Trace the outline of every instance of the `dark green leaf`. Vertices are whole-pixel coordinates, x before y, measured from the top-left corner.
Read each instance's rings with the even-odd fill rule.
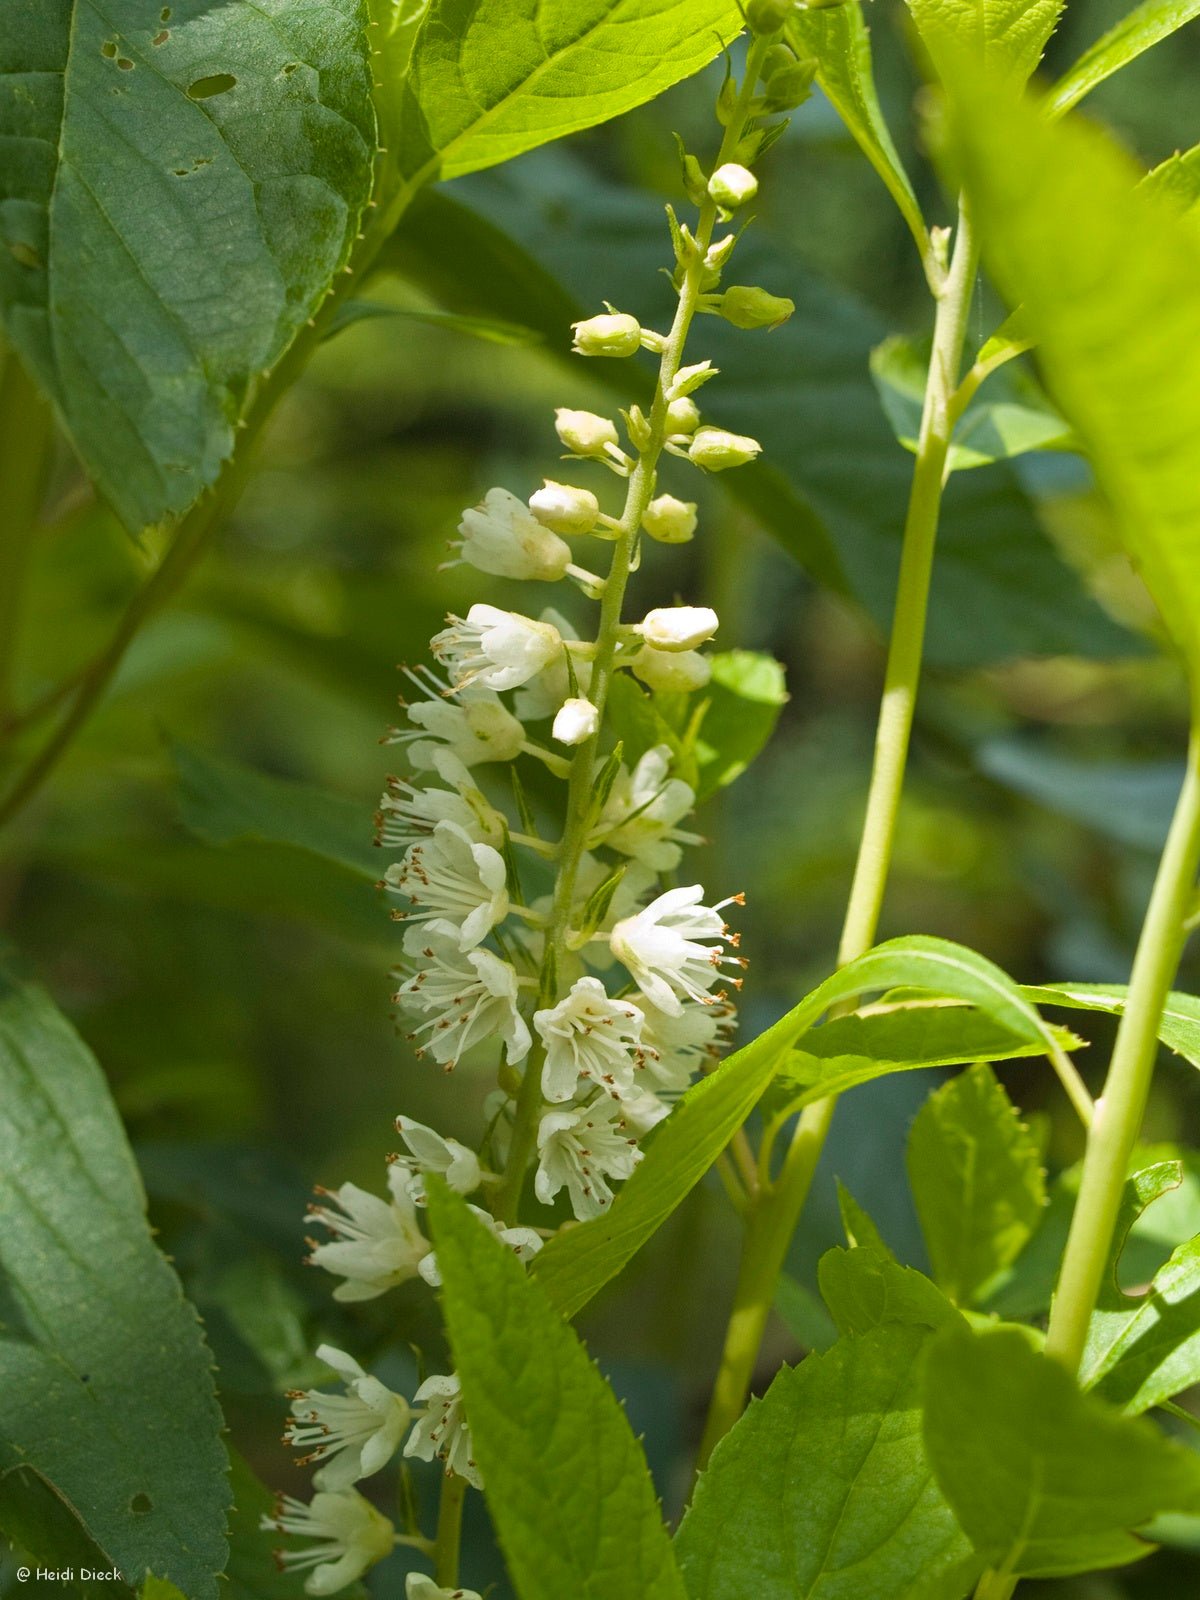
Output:
[[[1120,843],[1159,853],[1163,847],[1183,779],[1183,762],[1084,762],[1023,738],[1004,737],[986,741],[976,749],[975,758],[981,770],[997,782]]]
[[[32,1468],[19,1466],[0,1474],[0,1533],[23,1555],[54,1569],[69,1568],[108,1572],[116,1566],[112,1558],[90,1538],[71,1506]],[[101,1582],[56,1583],[57,1593],[93,1599],[107,1593],[117,1600],[132,1600],[134,1590],[120,1578]]]
[[[784,1271],[777,1281],[774,1300],[775,1310],[797,1342],[806,1350],[821,1352],[828,1349],[837,1339],[837,1330],[826,1309],[816,1294]]]
[[[937,1282],[958,1304],[970,1303],[998,1272],[1011,1264],[1037,1228],[1046,1200],[1040,1151],[989,1066],[977,1064],[933,1093],[915,1118],[908,1142],[907,1165],[911,1187]]]
[[[712,680],[698,698],[708,702],[701,725],[695,754],[699,773],[698,799],[702,799],[735,781],[768,742],[787,697],[783,668],[774,658],[755,652],[739,650],[712,655]]]
[[[215,1600],[226,1551],[224,1531],[229,1492],[209,1353],[175,1275],[151,1242],[139,1179],[99,1067],[42,991],[0,974],[0,1420],[0,1470],[18,1463],[32,1467],[74,1511],[89,1535],[135,1583],[149,1571],[178,1581],[194,1600]]]
[[[228,458],[248,391],[313,313],[348,254],[369,194],[375,138],[363,10],[358,0],[285,7],[182,5],[165,21],[161,0],[115,0],[101,9],[78,0],[39,0],[7,10],[0,28],[0,135],[7,155],[0,172],[0,303],[9,337],[53,400],[90,474],[132,531],[188,508]]]
[[[506,346],[522,346],[540,343],[544,335],[533,329],[497,318],[475,317],[435,311],[412,309],[359,299],[342,302],[328,321],[326,336],[330,337],[359,321],[392,318],[414,321],[459,332],[486,342]]]
[[[1050,97],[1049,106],[1053,112],[1061,114],[1075,105],[1103,81],[1200,14],[1200,0],[1144,0],[1085,52],[1056,85]]]
[[[834,1248],[821,1257],[818,1268],[819,1288],[841,1335],[858,1335],[887,1322],[934,1329],[960,1319],[960,1313],[931,1281],[915,1269],[901,1265],[876,1249],[868,1246],[848,1249]]]
[[[836,1185],[839,1212],[848,1245],[853,1248],[858,1246],[869,1248],[885,1258],[893,1258],[893,1253],[886,1243],[874,1221],[839,1178]]]
[[[540,1285],[439,1181],[430,1182],[429,1209],[443,1282],[446,1322],[488,1501],[521,1600],[614,1600],[618,1596],[655,1596],[657,1600],[686,1600],[643,1453],[617,1400]]]
[[[1112,1015],[1123,1015],[1127,994],[1126,986],[1095,984],[1025,986],[1022,992],[1037,1005],[1055,1005],[1070,1009],[1093,1010]],[[1158,1033],[1162,1042],[1194,1066],[1200,1067],[1200,998],[1179,992],[1170,992],[1159,1024]]]
[[[971,1331],[959,1324],[937,1334],[928,1352],[925,1393],[925,1441],[938,1483],[979,1552],[1004,1572],[1052,1577],[1126,1562],[1148,1553],[1149,1545],[1132,1534],[1161,1512],[1200,1509],[1200,1460],[1141,1420],[1123,1417],[1090,1395],[1081,1394],[1064,1367],[1033,1350],[1025,1333],[1015,1330]]]
[[[922,1442],[919,1371],[929,1329],[892,1325],[838,1343],[831,1349],[781,1373],[718,1446],[677,1535],[676,1547],[691,1600],[933,1600],[962,1595],[978,1572],[965,1537],[935,1484]]]

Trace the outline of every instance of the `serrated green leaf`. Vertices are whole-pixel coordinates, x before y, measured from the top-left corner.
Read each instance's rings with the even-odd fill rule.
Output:
[[[836,1247],[823,1255],[817,1267],[820,1291],[841,1335],[859,1335],[888,1322],[934,1330],[961,1319],[961,1315],[933,1282],[914,1268],[903,1266],[871,1246],[844,1249]]]
[[[138,1175],[98,1065],[43,992],[0,971],[0,1471],[15,1464],[31,1466],[75,1512],[87,1533],[133,1583],[150,1571],[179,1582],[194,1600],[217,1600],[217,1574],[226,1564],[225,1519],[230,1497],[209,1353],[174,1273],[151,1242]]]
[[[214,479],[231,450],[248,389],[310,317],[350,252],[369,193],[375,138],[363,10],[358,0],[232,6],[193,2],[164,9],[159,0],[115,0],[101,9],[82,0],[28,0],[5,7],[0,26],[0,134],[7,156],[0,170],[0,305],[8,336],[52,400],[96,484],[133,532],[186,509]]]
[[[1036,1005],[1057,1005],[1068,1009],[1091,1010],[1118,1016],[1123,1014],[1128,992],[1126,986],[1097,984],[1065,984],[1059,985],[1024,986],[1022,992]],[[1170,1049],[1195,1066],[1200,1067],[1200,998],[1173,990],[1169,995],[1158,1028],[1159,1039]]]
[[[924,1401],[926,1448],[940,1487],[979,1552],[1004,1573],[1049,1577],[1125,1563],[1148,1553],[1151,1545],[1132,1534],[1163,1512],[1200,1508],[1200,1460],[1141,1420],[1124,1417],[1079,1389],[1062,1365],[1034,1351],[1021,1330],[975,1332],[953,1325],[936,1335],[928,1350]]]
[[[774,1299],[775,1310],[797,1342],[806,1350],[821,1352],[831,1347],[837,1338],[837,1329],[824,1306],[816,1294],[784,1271],[778,1278]]]
[[[1145,0],[1090,47],[1056,84],[1050,95],[1049,110],[1060,115],[1074,106],[1103,81],[1200,14],[1200,0]]]
[[[111,1573],[116,1563],[90,1538],[72,1508],[35,1470],[19,1465],[0,1474],[0,1533],[19,1553],[56,1570],[66,1567]],[[120,1577],[95,1583],[55,1583],[58,1593],[91,1600],[108,1593],[116,1600],[132,1600],[135,1591]]]
[[[1163,200],[1185,215],[1200,203],[1200,146],[1196,146],[1185,152],[1177,152],[1148,173],[1139,186],[1142,192]]]
[[[617,1399],[541,1287],[445,1185],[434,1178],[429,1185],[429,1210],[443,1283],[447,1328],[489,1506],[521,1600],[612,1600],[654,1595],[657,1600],[687,1600],[644,1457]]]
[[[712,679],[697,698],[707,702],[695,752],[699,776],[697,798],[701,800],[737,779],[770,739],[782,708],[788,699],[783,668],[774,658],[757,652],[738,650],[711,655]]]
[[[1196,684],[1200,686],[1200,480],[1195,471],[1195,444],[1200,435],[1200,293],[1196,241],[1184,223],[1152,197],[1136,192],[1136,168],[1108,135],[1079,118],[1051,125],[1033,107],[980,91],[963,94],[956,107],[957,151],[985,238],[985,250],[1000,287],[1012,302],[1022,301],[1049,391],[1082,440],[1114,511],[1118,534],[1146,582]]]
[[[894,1259],[894,1254],[886,1243],[873,1219],[859,1203],[839,1177],[836,1184],[839,1213],[848,1244],[851,1248],[860,1247],[870,1248],[886,1259]]]
[[[795,11],[786,24],[787,33],[801,59],[812,58],[818,62],[817,81],[888,190],[909,227],[923,258],[928,247],[928,236],[918,200],[894,144],[880,106],[874,78],[870,39],[860,0],[849,0],[840,6]]]
[[[1064,7],[1065,0],[906,0],[912,18],[943,82],[951,85],[964,66],[982,73],[989,81],[1023,83],[1033,74]]]
[[[928,1329],[890,1325],[838,1343],[831,1349],[779,1374],[762,1400],[756,1400],[717,1448],[676,1538],[676,1548],[691,1600],[884,1600],[933,1600],[964,1593],[978,1570],[966,1539],[933,1480],[922,1442],[919,1374]]]
[[[957,1304],[969,1304],[997,1273],[1012,1263],[1035,1231],[1047,1199],[1039,1149],[991,1069],[979,1063],[934,1092],[920,1109],[910,1132],[907,1153],[908,1177],[937,1282]]]

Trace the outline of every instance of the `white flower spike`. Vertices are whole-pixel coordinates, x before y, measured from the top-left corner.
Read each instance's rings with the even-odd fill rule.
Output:
[[[570,547],[553,531],[534,515],[525,504],[508,490],[498,487],[489,490],[480,505],[464,512],[459,528],[461,540],[458,546],[463,560],[487,574],[515,579],[555,581],[563,577],[571,560]]]
[[[391,1169],[388,1176],[391,1198],[389,1202],[348,1182],[335,1191],[317,1189],[324,1202],[310,1206],[305,1220],[322,1225],[332,1236],[331,1243],[310,1242],[309,1262],[345,1279],[333,1292],[334,1299],[347,1302],[374,1298],[417,1275],[421,1261],[431,1248],[421,1231],[404,1172]]]
[[[335,1491],[319,1491],[308,1505],[290,1495],[278,1497],[273,1515],[263,1517],[260,1526],[267,1531],[275,1531],[314,1541],[308,1548],[294,1551],[285,1549],[276,1552],[277,1561],[284,1572],[308,1572],[304,1585],[305,1593],[316,1596],[333,1595],[363,1575],[369,1568],[389,1556],[395,1545],[394,1525],[353,1488]]]
[[[507,872],[502,855],[490,845],[475,842],[463,828],[453,821],[437,822],[431,836],[408,847],[403,862],[388,868],[383,881],[388,889],[408,897],[419,910],[396,915],[414,924],[433,919],[450,922],[459,929],[459,949],[466,951],[476,947],[508,914]]]
[[[377,844],[402,851],[432,832],[439,821],[453,821],[477,842],[502,846],[505,833],[504,818],[487,800],[472,778],[465,764],[448,749],[436,749],[433,754],[433,768],[450,788],[416,786],[401,778],[390,776],[376,816]]]
[[[642,1157],[635,1139],[631,1135],[620,1105],[602,1096],[589,1105],[547,1112],[540,1120],[538,1135],[539,1162],[535,1179],[535,1194],[546,1205],[565,1187],[577,1220],[588,1220],[603,1213],[613,1201],[610,1179],[627,1180]]]
[[[518,1010],[519,985],[515,968],[489,951],[478,949],[462,952],[460,931],[450,923],[434,920],[406,934],[409,955],[418,963],[416,971],[398,989],[393,999],[409,1015],[426,1019],[407,1037],[420,1043],[419,1055],[427,1050],[438,1064],[451,1071],[461,1055],[477,1043],[495,1036],[503,1042],[509,1064],[523,1061],[532,1041],[528,1026]]]
[[[684,998],[711,1005],[710,990],[723,965],[745,965],[741,959],[722,952],[721,944],[737,945],[737,935],[731,935],[719,913],[725,905],[742,902],[743,896],[734,896],[711,907],[702,904],[704,889],[698,885],[667,890],[642,910],[616,924],[610,936],[611,950],[626,967],[649,1002],[674,1018],[682,1013]]]
[[[444,1137],[432,1129],[400,1114],[394,1123],[410,1154],[393,1158],[392,1165],[404,1169],[408,1175],[408,1190],[416,1205],[426,1204],[425,1175],[431,1172],[438,1173],[452,1190],[463,1196],[476,1192],[482,1182],[482,1170],[477,1155],[458,1141]],[[488,952],[470,952],[467,958],[468,962]]]
[[[314,1390],[290,1392],[291,1416],[284,1434],[285,1442],[304,1452],[299,1464],[320,1463],[316,1479],[319,1488],[336,1492],[380,1470],[396,1453],[408,1429],[412,1413],[407,1401],[366,1372],[350,1355],[324,1343],[316,1351],[317,1357],[337,1372],[345,1386],[345,1394],[329,1394]]]
[[[418,1418],[404,1449],[404,1456],[430,1461],[437,1459],[444,1463],[447,1473],[455,1473],[478,1489],[484,1488],[483,1481],[473,1457],[472,1441],[462,1405],[460,1380],[456,1374],[430,1376],[414,1394],[414,1404],[424,1404],[425,1410]]]
[[[448,626],[430,641],[434,656],[447,667],[454,688],[460,690],[476,685],[499,692],[512,689],[528,681],[547,666],[563,650],[563,641],[555,626],[486,604],[472,605],[465,619],[451,615]]]
[[[571,1100],[581,1085],[590,1082],[616,1098],[631,1096],[635,1090],[635,1073],[642,1064],[640,1042],[643,1018],[640,1009],[630,1001],[611,999],[600,979],[588,975],[578,979],[558,1005],[534,1012],[534,1025],[547,1050],[542,1072],[542,1095],[553,1104]]]

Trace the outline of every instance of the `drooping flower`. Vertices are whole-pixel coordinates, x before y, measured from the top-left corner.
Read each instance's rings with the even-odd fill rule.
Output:
[[[534,1229],[521,1226],[508,1226],[479,1207],[472,1205],[468,1208],[481,1222],[485,1224],[498,1240],[507,1246],[523,1264],[529,1261],[541,1250],[544,1240]],[[441,1288],[442,1280],[435,1253],[431,1253],[422,1260],[419,1269],[422,1277],[434,1288]]]
[[[417,1419],[404,1448],[404,1455],[428,1461],[439,1459],[445,1464],[447,1473],[454,1472],[478,1489],[484,1488],[483,1481],[473,1457],[473,1448],[468,1424],[463,1410],[460,1381],[457,1374],[430,1376],[414,1394],[414,1404],[425,1404],[425,1410]]]
[[[683,997],[708,1005],[712,999],[708,994],[723,965],[744,965],[741,959],[722,952],[720,945],[737,943],[719,913],[726,904],[741,903],[738,895],[709,908],[702,903],[704,887],[696,885],[670,889],[632,916],[616,924],[610,936],[611,950],[626,967],[650,1003],[673,1017],[681,1015]]]
[[[635,317],[627,313],[611,312],[573,323],[573,348],[576,353],[592,357],[626,357],[637,353],[642,341],[642,329]]]
[[[595,829],[595,839],[659,872],[672,871],[681,859],[682,845],[702,843],[699,835],[681,830],[675,825],[691,812],[695,804],[694,790],[681,779],[669,777],[671,750],[664,744],[647,750],[632,771],[620,769]]]
[[[644,1007],[643,1045],[646,1053],[647,1074],[657,1088],[670,1092],[680,1092],[686,1088],[707,1059],[714,1055],[734,1026],[734,1008],[726,1002],[707,1004],[685,1002],[677,1015],[669,1015],[651,1004]]]
[[[404,1172],[392,1168],[388,1175],[390,1202],[347,1182],[334,1191],[317,1190],[324,1202],[310,1207],[305,1220],[322,1225],[332,1236],[331,1242],[312,1244],[309,1262],[345,1279],[332,1293],[335,1300],[356,1301],[375,1297],[417,1275],[420,1263],[431,1248],[421,1231]]]
[[[506,831],[503,817],[488,801],[471,777],[466,765],[448,749],[435,749],[432,767],[450,788],[420,787],[395,776],[389,777],[376,817],[377,843],[385,847],[403,850],[432,832],[439,821],[453,821],[475,841],[501,847]]]
[[[462,951],[460,931],[450,923],[433,920],[406,933],[406,952],[418,962],[416,971],[397,989],[394,999],[407,1013],[426,1019],[409,1036],[449,1071],[471,1046],[493,1036],[505,1043],[507,1061],[514,1064],[525,1058],[532,1038],[517,1006],[519,991],[517,974],[511,965],[485,949]]]
[[[411,763],[417,770],[437,770],[438,757],[447,750],[467,767],[495,761],[510,762],[520,753],[526,740],[523,726],[493,692],[477,687],[455,694],[450,685],[439,680],[430,669],[408,673],[409,681],[426,697],[405,708],[412,729],[392,731],[385,742],[406,745]]]
[[[456,1140],[444,1137],[432,1129],[400,1114],[395,1121],[395,1125],[408,1150],[409,1155],[393,1157],[392,1166],[402,1168],[408,1173],[408,1190],[416,1205],[426,1204],[425,1175],[431,1172],[438,1173],[452,1190],[461,1195],[472,1194],[482,1184],[482,1171],[477,1154]],[[469,952],[467,958],[469,964],[475,956],[488,952]]]
[[[552,735],[556,741],[571,746],[581,744],[594,735],[599,727],[599,711],[595,704],[584,697],[572,697],[565,700],[556,714],[552,729]]]
[[[641,625],[641,632],[646,643],[658,651],[681,652],[692,650],[711,639],[718,627],[717,613],[709,607],[675,606],[654,609],[647,613]]]
[[[601,1214],[612,1203],[613,1191],[609,1180],[627,1180],[642,1157],[620,1104],[602,1096],[587,1106],[566,1107],[545,1113],[540,1120],[538,1135],[539,1160],[535,1180],[535,1196],[545,1204],[551,1204],[561,1189],[566,1188],[575,1217],[584,1221]]]
[[[427,1575],[410,1572],[406,1578],[406,1589],[405,1600],[483,1600],[477,1591],[460,1588],[450,1589],[439,1586]]]
[[[402,862],[389,867],[383,881],[389,889],[408,897],[419,910],[398,915],[413,924],[431,920],[445,921],[459,928],[459,948],[466,952],[479,944],[510,910],[504,857],[492,846],[475,842],[465,830],[453,821],[437,822],[430,837],[411,844]]]
[[[307,1594],[320,1596],[334,1594],[362,1576],[369,1568],[389,1556],[395,1545],[395,1530],[391,1522],[355,1490],[348,1488],[336,1491],[318,1491],[309,1505],[291,1496],[278,1497],[273,1515],[263,1515],[260,1525],[264,1530],[293,1535],[314,1541],[308,1548],[275,1552],[283,1572],[308,1573],[303,1586]]]
[[[571,1100],[582,1082],[589,1081],[619,1099],[635,1093],[635,1072],[642,1065],[640,1043],[643,1016],[639,1007],[627,1000],[612,999],[599,979],[586,975],[576,981],[567,995],[556,1006],[534,1012],[534,1025],[547,1050],[541,1079],[544,1098],[553,1103]]]
[[[319,1488],[336,1492],[382,1469],[398,1449],[410,1424],[411,1410],[405,1399],[368,1374],[351,1356],[325,1343],[317,1347],[316,1356],[337,1372],[345,1386],[345,1394],[328,1394],[317,1390],[291,1391],[291,1416],[284,1433],[285,1442],[306,1453],[299,1464],[320,1463],[316,1481]]]
[[[457,547],[465,561],[488,574],[516,579],[554,581],[562,578],[571,560],[571,548],[519,499],[506,489],[496,487],[488,491],[481,505],[464,512],[459,528],[461,539]]]
[[[465,619],[451,615],[448,626],[431,639],[432,654],[445,665],[456,690],[477,686],[499,692],[515,688],[531,679],[563,651],[563,642],[556,627],[485,603],[473,604]]]

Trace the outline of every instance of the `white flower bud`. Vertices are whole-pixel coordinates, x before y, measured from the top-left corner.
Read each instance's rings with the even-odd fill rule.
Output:
[[[700,412],[694,401],[685,396],[670,402],[666,415],[666,427],[668,435],[693,434],[700,423]]]
[[[677,544],[688,542],[694,535],[697,524],[697,507],[695,503],[683,502],[667,493],[653,499],[647,507],[642,519],[642,528],[654,540],[668,544]]]
[[[734,210],[753,199],[758,189],[757,179],[749,169],[736,163],[725,163],[715,171],[709,179],[708,188],[709,196],[720,206],[728,210]]]
[[[737,435],[722,429],[708,426],[700,428],[692,440],[687,454],[693,463],[708,471],[720,471],[751,462],[761,453],[762,446],[752,437]]]
[[[489,490],[482,504],[465,512],[459,526],[461,540],[458,546],[463,559],[485,573],[518,579],[556,580],[562,578],[571,559],[571,550],[560,537],[537,520],[516,496],[501,487]]]
[[[573,324],[574,350],[581,355],[592,357],[627,357],[637,352],[642,342],[642,329],[636,318],[629,314],[613,312],[596,316]]]
[[[695,651],[662,651],[645,645],[629,664],[637,678],[654,692],[688,692],[706,685],[711,677],[711,666],[707,659]]]
[[[586,489],[560,484],[547,478],[543,487],[530,497],[529,509],[540,524],[558,534],[587,533],[595,523],[599,514],[599,503],[596,496]]]
[[[599,713],[597,707],[588,699],[581,697],[572,697],[563,702],[554,719],[552,733],[555,740],[569,746],[579,745],[593,736],[599,727]]]
[[[609,419],[587,411],[564,408],[556,408],[556,430],[561,441],[567,449],[580,456],[596,456],[604,458],[607,445],[617,446],[619,441],[615,424]]]
[[[720,315],[735,326],[744,329],[777,328],[793,314],[796,305],[790,298],[776,296],[758,287],[739,285],[732,285],[720,296],[717,306]]]
[[[719,622],[716,612],[709,607],[678,606],[653,609],[647,613],[641,625],[641,632],[646,644],[657,650],[672,652],[687,652],[710,640],[717,630]]]

